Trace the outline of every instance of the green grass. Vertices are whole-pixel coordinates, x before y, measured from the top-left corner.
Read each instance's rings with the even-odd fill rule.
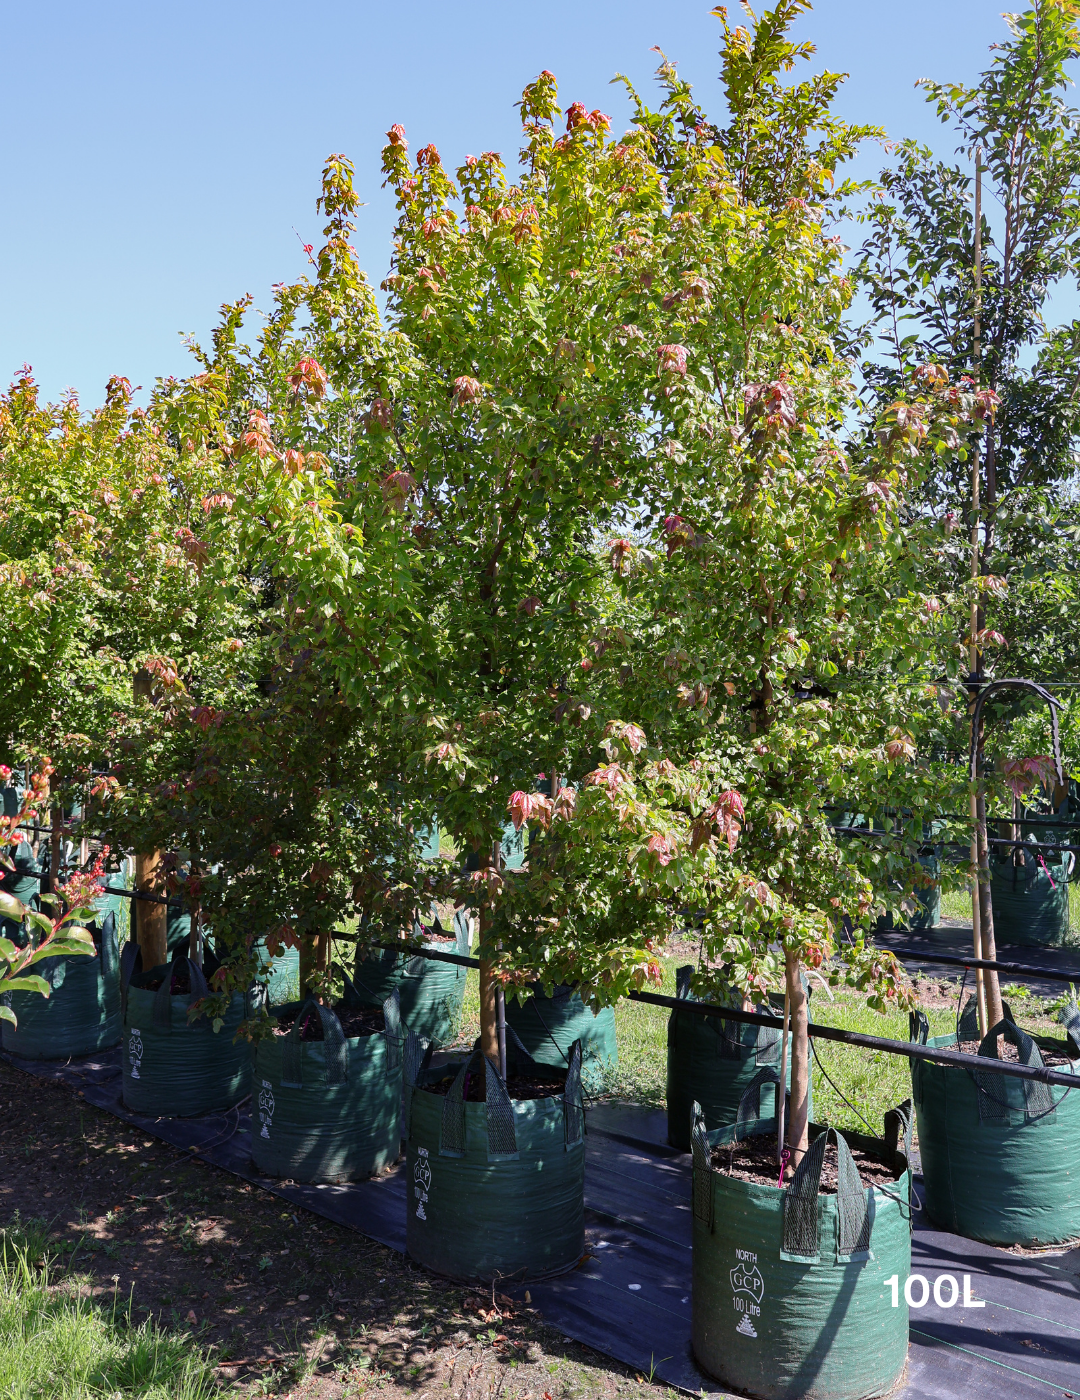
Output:
[[[9,1227],[0,1231],[0,1395],[6,1400],[150,1400],[206,1400],[219,1392],[209,1360],[186,1333],[167,1333],[149,1321],[134,1325],[128,1318],[126,1299],[112,1297],[104,1307],[90,1296],[90,1279],[71,1275],[54,1278],[47,1250],[47,1224],[39,1221],[20,1222],[17,1216]]]

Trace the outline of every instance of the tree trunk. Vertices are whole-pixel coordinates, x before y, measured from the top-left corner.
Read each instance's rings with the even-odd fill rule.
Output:
[[[480,963],[480,1048],[483,1054],[498,1064],[499,1056],[497,985],[490,962],[482,957]],[[484,945],[489,926],[490,916],[486,908],[481,908],[479,919],[480,931],[480,945]]]
[[[164,964],[168,961],[167,927],[168,910],[166,905],[137,899],[134,903],[136,911],[135,920],[137,941],[142,951],[142,964],[144,971]],[[164,885],[158,889],[163,852],[158,849],[136,854],[136,888],[141,891],[157,894],[164,894]],[[151,703],[151,678],[145,670],[141,670],[133,677],[133,698]]]
[[[785,956],[787,985],[791,1024],[791,1091],[788,1124],[788,1145],[791,1154],[787,1174],[792,1174],[801,1161],[808,1147],[809,1073],[808,1000],[802,981],[800,963],[797,956],[788,952]]]
[[[979,865],[979,902],[982,957],[988,961],[996,961],[996,946],[990,885],[985,802],[985,798],[980,794],[977,800],[978,815],[977,830]],[[984,968],[984,982],[986,999],[987,1031],[998,1024],[1003,1018],[1003,1010],[998,973]]]
[[[142,963],[145,970],[165,964],[168,959],[167,932],[167,905],[145,900],[135,900],[137,940],[142,952]],[[163,852],[155,850],[147,853],[136,853],[136,890],[157,895],[163,894],[163,884],[159,879]]]
[[[333,933],[329,930],[324,930],[313,938],[302,941],[300,948],[300,984],[302,997],[314,992],[320,1002],[326,1003],[325,993],[318,985],[329,971],[331,962]]]
[[[62,799],[57,790],[60,786],[59,776],[54,774],[50,784],[50,793],[55,795],[55,799],[50,808],[50,846],[49,883],[51,893],[58,893],[61,880],[61,867],[63,844],[63,808]],[[57,908],[54,912],[54,917],[58,917],[60,912]]]

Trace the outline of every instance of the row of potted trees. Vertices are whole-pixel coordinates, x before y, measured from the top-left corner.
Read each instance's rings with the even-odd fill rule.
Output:
[[[431,1219],[474,1181],[479,1203],[451,1272],[487,1271],[513,1234],[512,1189],[487,1211],[484,1192],[558,1160],[531,1226],[553,1269],[579,1248],[581,1020],[659,977],[662,948],[692,909],[704,953],[684,992],[748,1008],[780,993],[789,1031],[774,1044],[726,1033],[705,1056],[717,1085],[686,1089],[677,1117],[696,1145],[696,1226],[717,1234],[706,1188],[738,1195],[716,1139],[742,1111],[742,1153],[774,1135],[779,1183],[752,1183],[770,1220],[817,1209],[822,1135],[811,1125],[807,972],[816,968],[882,1007],[915,1004],[902,968],[869,940],[871,923],[919,889],[930,814],[963,811],[970,793],[950,757],[966,747],[967,704],[957,640],[975,603],[980,645],[996,645],[985,615],[1001,588],[961,578],[952,518],[927,505],[995,422],[997,395],[935,360],[908,367],[878,400],[857,400],[849,370],[851,284],[830,225],[851,192],[834,174],[867,134],[831,113],[832,81],[790,86],[784,74],[807,51],[786,34],[799,6],[784,5],[747,31],[723,29],[724,122],[713,121],[665,60],[657,111],[631,89],[632,128],[616,140],[605,112],[559,103],[554,77],[545,71],[522,94],[523,164],[512,176],[494,151],[448,170],[433,145],[410,154],[405,130],[391,126],[382,162],[399,213],[384,310],[355,260],[353,166],[335,154],[322,172],[323,243],[303,277],[280,286],[252,348],[239,339],[248,302],[227,306],[194,375],[160,382],[144,411],[118,378],[97,413],[40,402],[29,370],[11,387],[0,412],[4,481],[0,727],[16,758],[53,762],[38,805],[59,840],[77,808],[81,828],[136,856],[135,951],[118,950],[126,1092],[134,1103],[191,1107],[216,1074],[224,1098],[258,1100],[258,1149],[340,1176],[393,1151],[393,1126],[373,1108],[363,1149],[282,1125],[317,1101],[349,1117],[352,1086],[389,1104],[397,1074],[409,1079],[410,1248],[440,1268]],[[759,1277],[728,1263],[730,1315],[755,1330],[763,1260],[871,1281],[865,1220],[904,1208],[903,1143],[890,1127],[884,1166],[895,1174],[861,1217],[844,1151],[844,1249],[818,1234],[760,1236]],[[480,973],[480,1055],[447,1073],[424,1062],[402,1027],[437,1042],[451,1023],[461,972],[415,968],[421,949],[465,948],[464,930],[414,929],[415,912],[440,899],[471,912]],[[898,813],[884,843],[838,841],[828,815],[837,807]],[[289,951],[305,998],[284,1012],[251,995],[252,982]],[[1070,52],[1069,18],[1048,6],[1038,42]],[[672,1065],[700,1063],[681,1011],[673,1018]],[[434,811],[461,861],[424,861]],[[798,1349],[784,1380],[746,1382],[772,1394],[804,1383],[808,1362]],[[887,1347],[860,1393],[889,1389],[897,1353]],[[345,988],[332,955],[346,928],[359,953]],[[529,834],[527,862],[503,860],[507,820]],[[729,1363],[701,1331],[698,1356],[724,1380]],[[162,897],[182,898],[187,924],[170,923]],[[112,983],[103,920],[97,978]],[[537,982],[549,1000],[515,1004]],[[1033,61],[1020,44],[1000,61]]]

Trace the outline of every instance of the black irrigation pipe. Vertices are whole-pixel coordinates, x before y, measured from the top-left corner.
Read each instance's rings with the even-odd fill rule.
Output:
[[[995,1072],[1016,1078],[1027,1079],[1074,1089],[1080,1086],[1080,1076],[1064,1073],[1045,1067],[1031,1066],[953,1051],[856,1033],[811,1022],[808,1027],[809,1036],[965,1069]],[[779,1030],[784,1030],[783,1020],[773,1016],[724,1007],[709,1003],[645,992],[630,991],[627,996],[632,1000],[671,1009]],[[476,968],[481,967],[478,959],[456,954],[443,953],[433,949],[411,948],[399,942],[379,941],[375,945],[411,955]]]
[[[999,815],[989,814],[986,822],[1026,826],[1051,826],[1065,828],[1080,829],[1080,820],[1073,821],[1049,815],[1027,818],[1015,818],[1010,815]],[[971,825],[971,817],[958,814],[938,813],[927,819],[931,821],[956,821],[967,825]],[[824,811],[836,811],[851,810],[851,806],[844,807],[840,804],[829,804],[824,807]],[[873,830],[875,834],[892,834],[879,828],[854,828],[867,831]]]
[[[911,838],[904,838],[902,833],[897,833],[860,827],[830,826],[833,833],[857,836],[863,838],[905,839],[920,846],[949,846],[965,850],[969,849],[969,844],[959,840],[937,840],[928,836],[919,839]],[[1018,839],[987,837],[987,844],[993,846],[1001,846],[1030,851],[1053,851],[1080,852],[1080,845],[1052,842],[1035,842]]]
[[[122,887],[106,885],[103,889],[103,893],[116,895],[134,900],[140,900],[183,910],[185,906],[181,900],[155,895],[145,891],[133,890]],[[28,877],[43,881],[50,878],[48,873],[28,872]],[[5,874],[13,873],[9,871]]]
[[[1043,970],[1020,964],[971,958],[905,949],[888,948],[881,950],[890,952],[899,958],[906,958],[918,962],[941,964],[971,969],[980,968],[1017,975],[1069,983],[1073,982],[1080,983],[1080,970],[1067,973],[1050,969]]]

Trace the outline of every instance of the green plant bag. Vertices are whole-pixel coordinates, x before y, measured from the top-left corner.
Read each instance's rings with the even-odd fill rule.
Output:
[[[48,999],[35,992],[12,992],[5,998],[18,1018],[18,1027],[0,1022],[3,1050],[31,1059],[59,1059],[92,1054],[116,1045],[122,1035],[117,928],[120,896],[105,894],[96,901],[98,916],[92,928],[98,950],[94,956],[76,955],[45,958],[30,970],[46,979],[52,989]]]
[[[725,1386],[764,1400],[864,1400],[887,1395],[901,1378],[907,1359],[909,1317],[903,1289],[911,1269],[911,1185],[907,1144],[910,1104],[886,1115],[885,1142],[811,1125],[811,1148],[786,1189],[725,1177],[711,1165],[711,1149],[744,1136],[777,1131],[775,1118],[744,1120],[710,1133],[698,1113],[693,1128],[692,1346],[698,1364]],[[890,1187],[863,1188],[850,1156],[848,1144],[879,1152],[902,1176]],[[821,1160],[829,1137],[836,1139],[840,1172],[840,1194],[818,1194]],[[897,1307],[887,1280],[897,1277]],[[759,1095],[764,1079],[747,1096]]]
[[[1009,851],[1002,858],[990,857],[990,883],[995,937],[998,945],[1055,946],[1064,943],[1070,928],[1068,877],[1071,872],[1073,857],[1071,853],[1043,853],[1041,864],[1036,853],[1026,850],[1024,866],[1014,866]]]
[[[126,988],[122,1047],[123,1103],[132,1111],[150,1116],[186,1117],[222,1111],[237,1104],[250,1093],[251,1059],[249,1043],[235,1040],[235,1034],[245,1015],[245,997],[235,993],[221,1029],[215,1033],[210,1018],[202,1017],[189,1023],[187,1013],[190,1004],[208,992],[201,968],[180,953],[169,963],[145,972],[134,972]],[[173,970],[186,966],[191,982],[191,995],[170,995]],[[144,984],[163,978],[162,986],[153,991]]]
[[[718,1017],[674,1010],[669,1015],[667,1049],[667,1107],[669,1143],[680,1150],[690,1152],[694,1105],[700,1105],[709,1132],[735,1122],[741,1099],[761,1067],[780,1069],[781,1058],[780,1030],[726,1021]],[[693,967],[688,964],[676,970],[676,996],[691,1001],[690,982]],[[809,1087],[808,1112],[812,1113],[812,1083]],[[786,1082],[790,1090],[790,1052]],[[780,996],[778,1009],[782,1012],[783,1000]]]
[[[614,1010],[608,1006],[595,1013],[582,1000],[579,994],[568,987],[557,987],[550,997],[537,992],[523,1004],[509,999],[506,1003],[506,1022],[515,1032],[527,1052],[536,1062],[567,1069],[571,1048],[576,1040],[582,1045],[582,1085],[585,1093],[593,1095],[603,1093],[618,1062]]]
[[[876,926],[877,931],[888,931],[895,927],[908,930],[923,930],[936,927],[940,924],[942,903],[940,884],[936,883],[930,886],[917,888],[915,892],[916,909],[909,915],[896,922],[891,912],[878,919]],[[940,877],[940,861],[936,855],[919,855],[919,864],[936,882]]]
[[[259,939],[255,946],[255,953],[258,964],[257,979],[265,985],[269,1005],[277,1006],[297,1000],[300,994],[299,978],[300,960],[298,947],[285,947],[279,956],[273,958],[266,949],[266,939]]]
[[[252,1160],[263,1174],[303,1182],[344,1182],[380,1173],[395,1162],[399,1154],[403,1055],[405,1038],[401,1026],[397,991],[384,1001],[384,1031],[364,1037],[346,1037],[336,1013],[308,997],[288,1034],[260,1040],[253,1049]],[[298,1037],[308,1008],[322,1021],[323,1040],[305,1041]],[[295,1003],[279,1009],[279,1015],[296,1008]]]
[[[911,1072],[924,1184],[924,1209],[934,1224],[964,1237],[1002,1246],[1037,1246],[1070,1240],[1080,1234],[1080,1061],[1079,1057],[1061,1070],[1078,1076],[1076,1090],[1007,1078],[989,1071],[977,1080],[970,1070],[912,1060]],[[1009,1020],[992,1029],[980,1044],[979,1055],[996,1056],[997,1039],[1004,1034],[1016,1044],[1022,1062],[1042,1064],[1037,1045]],[[957,1048],[956,1034],[930,1038],[924,1013],[913,1016],[913,1037],[933,1047]],[[979,1032],[961,1021],[961,1039],[977,1038]],[[1080,1057],[1080,1044],[1072,1046]]]
[[[418,1084],[407,1089],[407,1251],[416,1263],[462,1281],[533,1280],[574,1268],[584,1253],[584,1113],[580,1085],[581,1047],[575,1044],[565,1082],[554,1068],[537,1064],[511,1043],[507,1048],[511,1071],[552,1078],[552,1097],[514,1102],[507,1097],[496,1066],[476,1051],[463,1062],[421,1072]],[[484,1073],[488,1102],[472,1103],[463,1100],[465,1076]],[[445,1098],[420,1086],[454,1073],[455,1083]]]
[[[395,989],[399,991],[402,1020],[407,1028],[437,1048],[454,1041],[460,1027],[467,972],[466,967],[384,949],[380,955],[357,959],[353,979],[357,992],[370,1003],[381,1004]],[[465,956],[469,954],[471,938],[467,915],[460,911],[454,918],[454,940],[428,937],[422,946]],[[425,931],[418,921],[414,926],[414,936],[421,939]],[[431,933],[444,933],[437,918]]]

